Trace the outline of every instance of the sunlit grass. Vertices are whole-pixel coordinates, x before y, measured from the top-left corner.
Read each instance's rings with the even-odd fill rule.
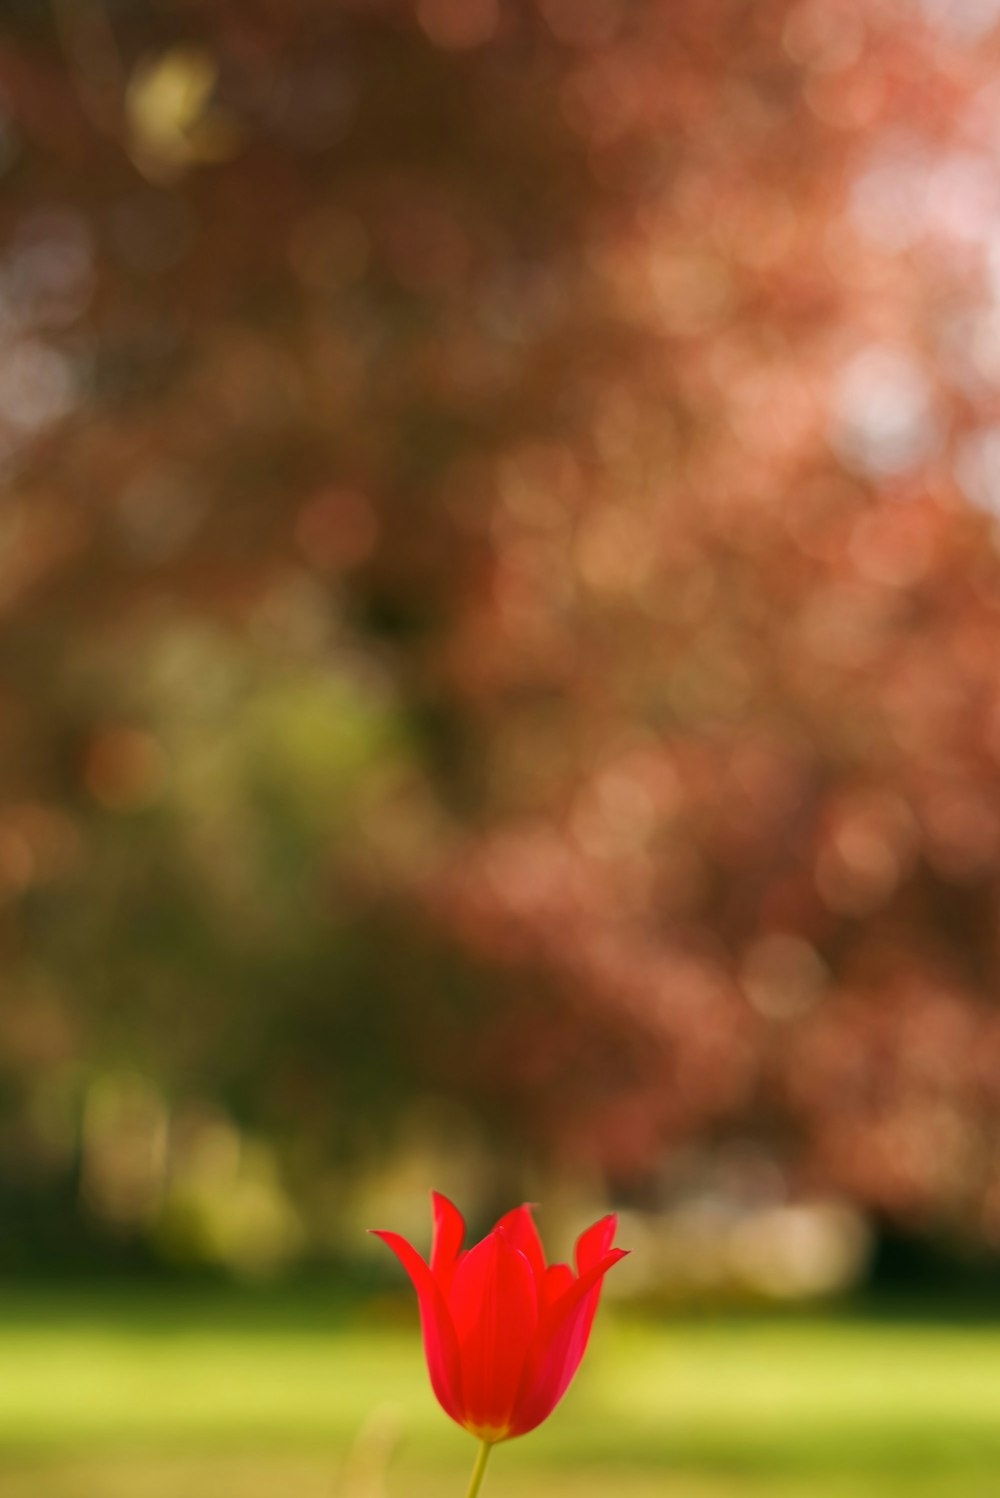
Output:
[[[332,1495],[347,1453],[373,1413],[398,1439],[385,1492],[419,1498],[460,1490],[473,1444],[441,1414],[428,1391],[416,1327],[374,1315],[348,1317],[322,1300],[216,1299],[167,1290],[142,1294],[0,1296],[0,1482],[5,1498],[162,1498],[177,1492],[186,1498]],[[954,1493],[966,1498],[993,1493],[1000,1456],[1000,1327],[838,1318],[693,1320],[646,1326],[607,1319],[577,1385],[544,1429],[495,1453],[488,1486],[493,1498],[596,1498],[615,1491],[637,1498],[663,1493],[681,1498],[845,1498],[850,1495]],[[362,1481],[339,1485],[349,1498],[375,1498],[378,1487]]]

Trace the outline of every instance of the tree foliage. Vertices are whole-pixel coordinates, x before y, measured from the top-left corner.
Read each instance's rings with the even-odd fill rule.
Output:
[[[181,1112],[206,1096],[282,1144],[291,1175],[364,1153],[414,1097],[442,1094],[470,1111],[509,1150],[560,1168],[595,1167],[622,1189],[653,1190],[677,1147],[751,1147],[778,1165],[789,1190],[838,1189],[908,1225],[997,1241],[1000,1230],[997,898],[1000,891],[1000,560],[997,556],[1000,188],[990,145],[1000,127],[991,5],[876,0],[363,0],[144,4],[11,5],[0,51],[0,452],[5,471],[0,527],[0,881],[7,996],[1,1021],[8,1177],[62,1168],[89,1077],[118,1064],[158,1077]]]

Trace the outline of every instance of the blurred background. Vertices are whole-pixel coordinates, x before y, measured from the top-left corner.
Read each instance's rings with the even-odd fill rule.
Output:
[[[13,1498],[338,1492],[356,1498],[460,1489],[468,1448],[425,1391],[413,1309],[394,1263],[362,1229],[390,1225],[427,1244],[431,1185],[455,1195],[477,1230],[529,1196],[559,1257],[594,1213],[616,1206],[632,1256],[608,1283],[618,1302],[575,1392],[545,1430],[495,1461],[496,1492],[674,1491],[685,1497],[991,1490],[1000,1444],[1000,45],[999,0],[1,0],[0,17],[0,1464]]]

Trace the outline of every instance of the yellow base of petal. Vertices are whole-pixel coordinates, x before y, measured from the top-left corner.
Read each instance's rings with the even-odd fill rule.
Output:
[[[487,1445],[491,1446],[504,1440],[510,1435],[510,1426],[499,1427],[483,1426],[465,1423],[464,1428],[477,1439]]]

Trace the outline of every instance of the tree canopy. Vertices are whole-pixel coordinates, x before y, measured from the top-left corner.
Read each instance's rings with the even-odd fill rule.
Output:
[[[512,1158],[597,1171],[620,1191],[655,1193],[677,1149],[750,1148],[775,1164],[790,1192],[833,1188],[916,1230],[999,1243],[1000,567],[995,519],[1000,498],[1000,198],[996,7],[985,0],[334,0],[56,0],[8,4],[0,46],[0,945],[0,1178],[15,1192],[82,1173],[85,1200],[109,1217],[147,1210],[144,1182],[228,1120],[270,1139],[293,1183],[377,1151],[417,1099],[447,1099]]]

